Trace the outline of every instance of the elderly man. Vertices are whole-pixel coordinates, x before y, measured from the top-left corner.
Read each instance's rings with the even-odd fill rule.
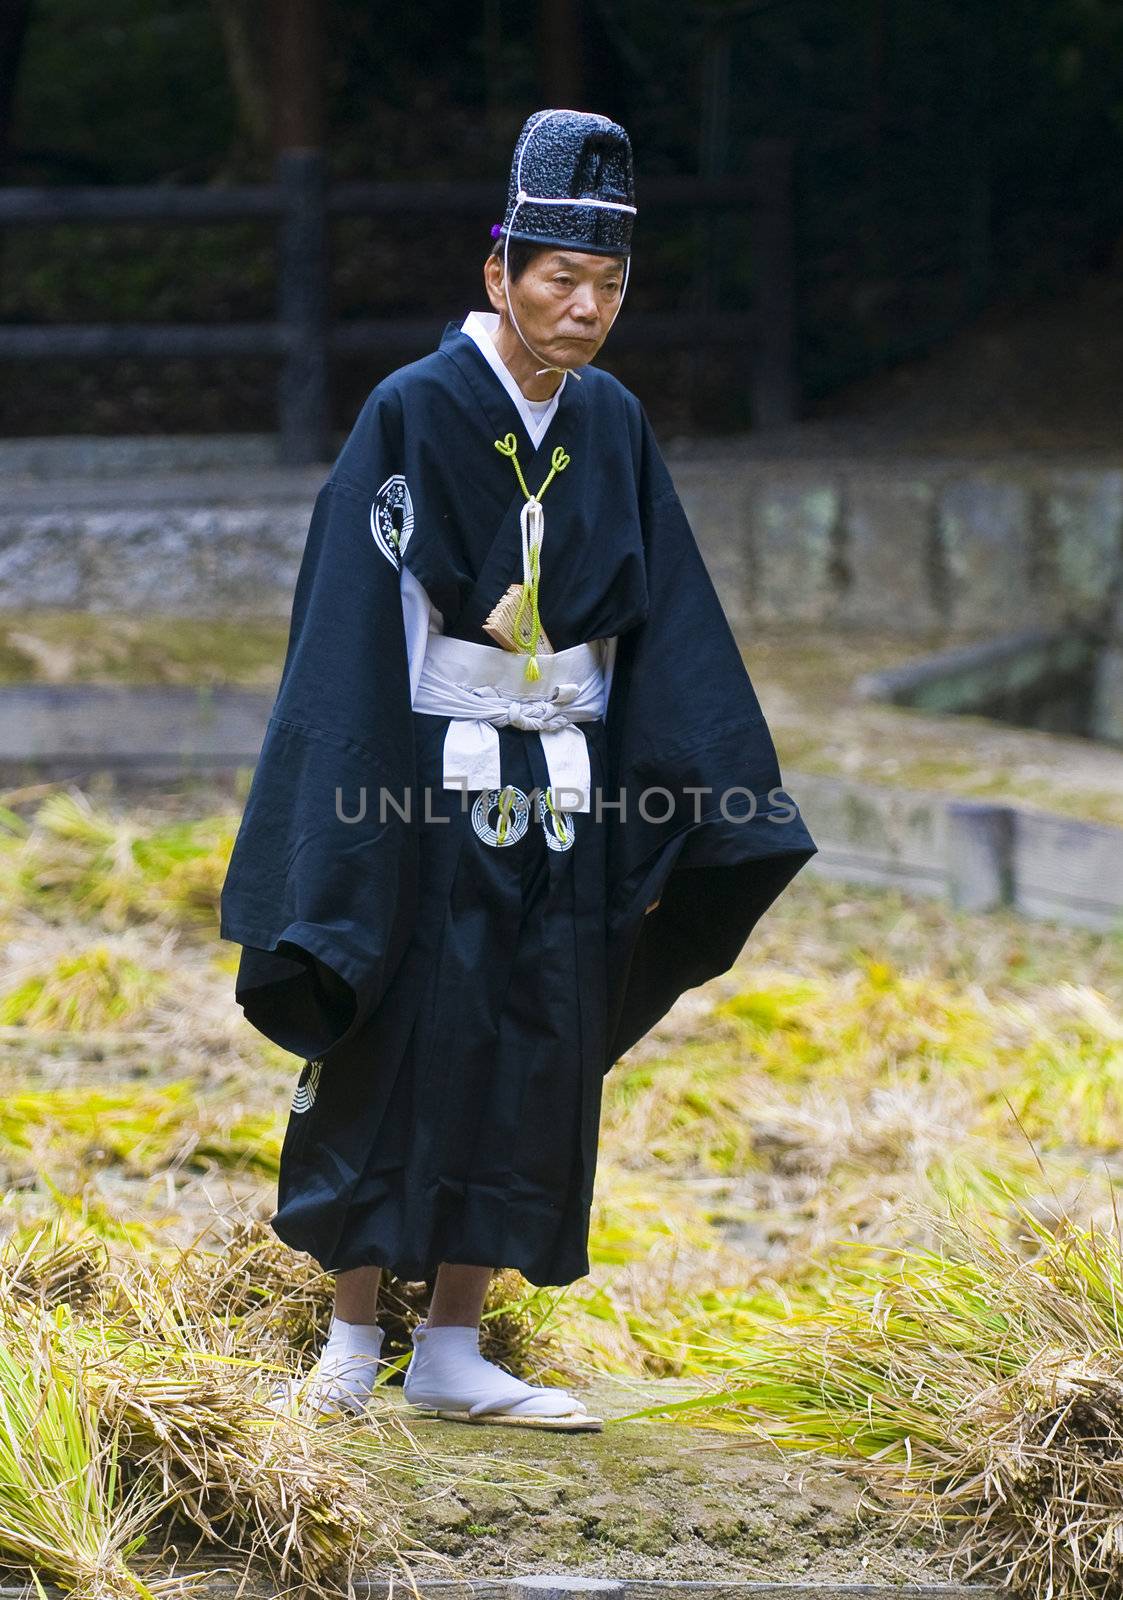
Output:
[[[490,309],[449,325],[436,351],[376,385],[317,498],[297,583],[282,678],[223,890],[221,935],[244,946],[235,991],[249,1021],[303,1061],[284,1141],[274,1231],[336,1276],[335,1318],[305,1397],[315,1409],[363,1409],[377,1372],[383,1334],[376,1321],[380,1272],[436,1281],[405,1380],[406,1400],[448,1419],[566,1429],[600,1427],[575,1395],[522,1382],[481,1357],[478,1326],[492,1270],[513,1265],[534,1285],[564,1285],[585,1275],[603,1076],[685,990],[729,968],[757,921],[817,849],[782,782],[759,703],[639,400],[592,362],[616,319],[627,284],[635,210],[630,145],[622,127],[596,114],[547,109],[529,118],[515,147],[505,216],[483,270]]]

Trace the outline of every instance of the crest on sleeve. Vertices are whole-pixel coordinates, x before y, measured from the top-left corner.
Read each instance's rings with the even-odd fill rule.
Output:
[[[388,478],[380,488],[371,508],[370,520],[373,537],[378,548],[399,572],[401,568],[402,555],[413,530],[414,514],[412,501],[405,478],[398,473]]]
[[[323,1064],[323,1057],[307,1061],[291,1101],[291,1109],[294,1113],[302,1114],[310,1110],[315,1101]]]

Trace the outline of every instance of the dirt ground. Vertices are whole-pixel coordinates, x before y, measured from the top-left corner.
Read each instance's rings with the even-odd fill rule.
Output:
[[[662,1419],[623,1420],[630,1412],[701,1392],[686,1379],[601,1378],[574,1387],[592,1414],[605,1418],[604,1431],[566,1435],[536,1429],[470,1425],[435,1419],[411,1424],[423,1443],[431,1435],[442,1452],[463,1458],[464,1477],[417,1505],[409,1526],[442,1559],[415,1562],[416,1576],[509,1576],[534,1570],[577,1571],[592,1577],[789,1582],[810,1577],[852,1582],[938,1580],[948,1575],[939,1555],[895,1534],[890,1516],[864,1500],[861,1483],[822,1464],[783,1462],[775,1452],[711,1430]],[[494,1482],[521,1467],[546,1469],[557,1481],[543,1486]],[[406,1410],[398,1390],[385,1403]],[[502,1457],[495,1472],[488,1469],[491,1455]]]

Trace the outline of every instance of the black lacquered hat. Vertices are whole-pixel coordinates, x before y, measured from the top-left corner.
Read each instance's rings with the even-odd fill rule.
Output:
[[[505,218],[492,235],[597,254],[630,256],[633,220],[636,214],[631,145],[623,127],[602,115],[562,109],[536,111],[523,125],[513,156]]]

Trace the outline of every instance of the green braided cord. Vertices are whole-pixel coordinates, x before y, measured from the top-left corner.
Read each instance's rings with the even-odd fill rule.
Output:
[[[506,785],[499,795],[499,819],[497,829],[497,842],[502,844],[506,837],[509,813],[514,798],[513,789]]]
[[[564,471],[570,463],[570,458],[562,446],[555,447],[551,459],[551,469],[538,491],[537,496],[532,496],[525,479],[517,455],[517,439],[514,433],[508,433],[505,437],[494,441],[494,447],[502,454],[511,459],[521,489],[526,500],[534,498],[540,499],[558,472]]]
[[[551,470],[538,492],[538,498],[540,499],[558,472],[565,470],[571,460],[562,447],[558,446],[553,451],[551,461],[552,461]]]
[[[523,587],[516,610],[513,629],[517,642],[530,653],[524,679],[534,681],[541,677],[535,657],[541,627],[538,604],[539,553],[536,547],[530,550],[531,583]],[[525,614],[529,606],[529,636],[524,634]]]
[[[521,488],[525,499],[529,500],[531,496],[530,491],[526,484],[517,456],[517,440],[514,433],[508,433],[503,439],[494,441],[495,447],[498,451],[511,459]]]
[[[547,806],[557,825],[555,831],[560,842],[564,843],[568,842],[569,834],[565,823],[562,819],[562,814],[558,812],[552,799],[551,787],[548,786],[545,792]]]
[[[524,586],[516,610],[513,629],[517,645],[529,654],[524,681],[538,681],[541,676],[536,657],[538,640],[541,630],[538,600],[539,563],[537,550],[533,549],[530,554],[531,577],[529,585]],[[521,489],[527,501],[541,498],[557,474],[570,465],[570,457],[560,444],[552,451],[551,469],[535,496],[529,492],[517,455],[517,439],[513,433],[508,433],[504,438],[495,440],[494,445],[499,452],[511,459]],[[523,629],[528,605],[530,610],[529,635],[524,639]]]

